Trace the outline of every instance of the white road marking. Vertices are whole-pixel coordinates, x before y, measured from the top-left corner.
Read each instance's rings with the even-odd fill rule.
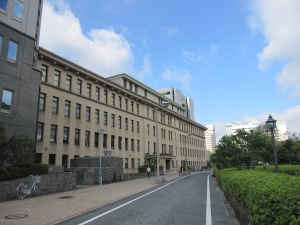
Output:
[[[212,225],[211,212],[210,194],[209,176],[211,176],[211,174],[207,176],[207,194],[206,209],[206,225]]]
[[[141,196],[126,203],[121,205],[106,212],[90,219],[84,222],[79,224],[80,225],[84,225],[97,219],[118,209],[123,207],[142,198],[159,190],[175,182],[176,182],[181,179],[185,177],[182,177],[178,179],[169,183],[146,194]]]

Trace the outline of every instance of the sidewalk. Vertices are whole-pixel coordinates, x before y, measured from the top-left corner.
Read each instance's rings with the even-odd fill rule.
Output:
[[[70,191],[56,193],[38,197],[27,197],[22,200],[18,199],[0,203],[0,225],[46,225],[54,224],[84,213],[101,207],[119,200],[149,189],[158,185],[154,183],[155,177],[144,178],[98,186],[99,185],[87,186],[88,187],[78,186],[80,188]],[[164,175],[166,183],[179,177],[177,173],[169,173]],[[11,219],[4,218],[11,215],[22,217],[27,215],[28,217]]]

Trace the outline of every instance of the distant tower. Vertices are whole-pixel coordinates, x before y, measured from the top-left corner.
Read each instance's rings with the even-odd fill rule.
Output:
[[[215,126],[213,125],[207,125],[208,130],[207,128],[205,135],[206,143],[206,150],[208,150],[210,152],[215,152],[216,141]]]

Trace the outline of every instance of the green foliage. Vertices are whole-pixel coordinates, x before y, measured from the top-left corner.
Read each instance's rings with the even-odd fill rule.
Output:
[[[280,173],[282,173],[294,176],[300,176],[300,165],[279,165],[279,169]],[[256,168],[255,170],[257,170],[267,172],[275,172],[275,166],[271,165],[269,166],[265,166]]]
[[[157,161],[157,157],[156,153],[151,154],[149,153],[145,153],[144,161],[144,165],[151,166],[151,165],[155,166]]]
[[[5,128],[2,121],[0,121],[0,165],[2,164],[1,162],[5,160],[5,154],[7,141],[6,137],[6,133]]]
[[[20,134],[16,134],[11,137],[8,141],[8,143],[5,156],[6,156],[6,160],[12,164],[14,166],[20,166],[29,165],[35,161],[35,145],[32,139],[25,135]]]
[[[269,173],[263,172],[269,170],[262,167],[261,169],[238,171],[234,169],[224,169],[222,170],[214,169],[214,174],[217,180],[221,182],[222,187],[230,192],[233,197],[251,211],[249,218],[252,225],[263,224],[281,225],[286,224],[300,224],[300,213],[299,209],[300,195],[300,182],[299,178],[285,174]]]
[[[253,166],[258,164],[258,162],[263,161],[270,161],[272,154],[272,148],[271,139],[267,135],[262,132],[258,130],[256,131],[252,130],[248,132],[242,129],[243,130],[237,130],[237,133],[235,135],[227,136],[223,136],[216,147],[215,155],[214,153],[211,157],[212,164],[215,164],[218,169],[231,168],[231,167],[240,169],[240,170],[244,168],[249,169]]]
[[[44,164],[31,164],[31,165],[19,167],[12,167],[14,166],[8,167],[0,167],[0,181],[3,180],[10,180],[19,178],[26,177],[32,174],[33,175],[37,175],[48,174],[48,165]]]

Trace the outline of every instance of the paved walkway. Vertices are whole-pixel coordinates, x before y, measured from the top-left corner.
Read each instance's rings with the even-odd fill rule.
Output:
[[[0,225],[13,225],[17,224],[28,225],[42,225],[54,224],[84,213],[101,207],[106,205],[156,186],[154,177],[126,181],[99,186],[88,186],[84,188],[83,187],[70,191],[56,193],[38,197],[29,197],[22,200],[17,199],[0,203]],[[169,173],[164,176],[166,181],[170,181],[178,178],[178,173]],[[7,219],[6,216],[13,215],[21,215],[23,214],[28,215],[27,217],[16,219]]]
[[[54,224],[84,213],[101,207],[127,197],[146,190],[153,187],[157,186],[154,181],[154,177],[148,178],[143,178],[127,181],[103,185],[101,186],[95,185],[83,187],[84,186],[79,186],[80,188],[70,191],[56,193],[38,197],[27,197],[22,200],[17,199],[0,203],[0,225],[13,225],[17,224],[28,225]],[[178,178],[178,173],[169,173],[164,176],[166,181],[170,181]],[[28,215],[27,217],[18,219],[7,219],[4,217],[11,215],[17,215],[22,214]]]

